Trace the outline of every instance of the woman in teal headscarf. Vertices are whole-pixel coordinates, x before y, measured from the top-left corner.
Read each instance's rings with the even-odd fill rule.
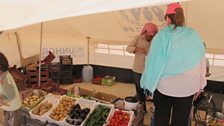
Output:
[[[156,126],[168,126],[171,118],[171,126],[188,126],[188,120],[190,113],[192,103],[195,94],[199,94],[201,89],[202,91],[206,84],[205,73],[206,69],[205,62],[205,49],[202,40],[194,29],[184,26],[184,13],[182,8],[180,4],[169,4],[165,16],[167,26],[163,29],[156,35],[152,41],[152,43],[148,57],[146,59],[146,66],[141,78],[141,88],[149,90],[153,94],[153,98],[155,107],[154,124]],[[172,112],[172,118],[170,116]]]

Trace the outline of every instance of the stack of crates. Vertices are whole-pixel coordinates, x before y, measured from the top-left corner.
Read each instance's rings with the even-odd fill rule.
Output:
[[[60,56],[60,62],[57,62],[51,63],[49,68],[50,74],[50,78],[51,78],[53,82],[63,84],[70,84],[74,83],[73,70],[73,68],[72,59],[70,55],[66,55],[64,56]]]
[[[61,76],[60,84],[70,84],[74,83],[73,70],[73,65],[72,61],[73,61],[71,56],[69,55],[63,55],[65,56],[60,56],[61,74],[60,72]]]
[[[37,84],[38,84],[39,76],[39,67],[36,67],[36,69],[30,70],[28,70],[26,71],[27,75],[27,81],[29,86],[31,86]],[[41,84],[45,84],[48,83],[49,78],[49,74],[48,67],[47,65],[41,65],[41,75],[40,73],[41,79]]]
[[[56,83],[60,83],[61,75],[61,67],[59,62],[54,62],[50,64],[49,68],[49,72],[51,80]]]

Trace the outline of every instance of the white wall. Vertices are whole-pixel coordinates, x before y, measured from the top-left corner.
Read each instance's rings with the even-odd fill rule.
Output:
[[[224,9],[223,11],[224,0],[193,0],[188,2],[187,13],[187,19],[188,25],[189,25],[196,29],[204,40],[208,48],[223,49],[224,47],[224,39],[223,35],[224,31],[224,24],[223,26],[224,18],[224,13],[223,15]]]
[[[20,66],[20,59],[19,55],[18,48],[15,36],[14,34],[9,34],[11,35],[5,34],[3,33],[0,38],[0,52],[4,53],[4,54],[7,58],[9,62],[10,65],[15,65]]]

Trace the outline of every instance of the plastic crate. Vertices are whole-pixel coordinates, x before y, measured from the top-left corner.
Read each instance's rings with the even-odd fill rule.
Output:
[[[110,119],[113,118],[114,114],[116,111],[120,111],[124,113],[127,113],[129,115],[129,119],[128,126],[132,126],[134,118],[135,118],[134,112],[132,111],[128,111],[117,109],[115,109],[110,115],[109,119],[107,120],[107,124],[110,124]],[[106,124],[106,126],[107,126],[107,125]]]
[[[45,123],[44,123],[38,120],[34,119],[31,118],[28,112],[23,110],[24,109],[20,109],[21,123],[22,126],[44,126],[47,124]]]
[[[61,68],[60,63],[58,62],[53,62],[55,63],[51,63],[49,67],[49,69],[50,73],[55,72],[60,72]]]
[[[64,78],[60,79],[60,84],[73,84],[74,82],[74,78]]]
[[[32,119],[36,119],[41,121],[42,122],[47,122],[47,117],[49,113],[51,113],[53,107],[55,107],[57,105],[58,101],[61,97],[60,95],[56,95],[49,93],[50,94],[46,95],[44,100],[42,101],[30,111],[29,110],[29,114]],[[51,108],[49,108],[46,112],[41,115],[39,115],[40,109],[41,108],[40,105],[43,106],[47,103],[50,103],[52,105]],[[34,111],[37,110],[38,108],[38,114],[34,114]]]
[[[94,101],[81,98],[79,98],[75,103],[75,104],[79,104],[81,108],[81,109],[88,108],[90,109],[90,111],[86,116],[86,117],[82,122],[80,126],[84,126],[82,125],[84,124],[86,119],[88,119],[89,116],[95,108],[96,102]],[[67,115],[64,122],[64,126],[74,126],[66,121],[67,120],[71,120],[71,121],[76,119],[72,119]]]
[[[63,55],[65,56],[60,56],[60,63],[63,65],[68,65],[73,64],[72,61],[72,59],[70,55]]]
[[[102,78],[101,84],[104,85],[109,86],[111,86],[116,83],[115,82],[116,77],[112,76],[104,76],[106,77]]]
[[[47,123],[45,122],[46,123],[39,121],[41,120],[33,119],[29,116],[25,116],[24,119],[25,117],[25,126],[46,126]]]
[[[26,95],[22,97],[23,99],[22,98],[23,102],[22,100],[22,106],[21,110],[24,111],[28,112],[34,107],[37,105],[44,99],[45,95],[47,95],[47,92],[46,92],[42,90],[37,89],[33,89],[30,93],[29,91],[29,94],[24,94]],[[39,97],[35,102],[34,101],[32,105],[28,106],[26,106],[28,105],[24,103],[26,103],[30,100],[27,98],[32,98],[34,95],[34,97],[38,96]]]
[[[95,77],[92,81],[93,84],[101,84],[102,82],[101,83],[102,79],[99,75]]]

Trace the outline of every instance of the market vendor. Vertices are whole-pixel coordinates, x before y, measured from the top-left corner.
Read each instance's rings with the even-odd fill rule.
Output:
[[[150,49],[151,41],[158,31],[158,29],[156,25],[152,23],[146,23],[143,28],[141,32],[141,33],[134,37],[132,41],[129,44],[126,49],[129,53],[134,53],[135,55],[132,71],[133,71],[133,74],[136,91],[136,96],[138,99],[138,100],[142,102],[144,107],[145,112],[147,112],[145,101],[145,98],[144,91],[140,86],[140,80],[142,73],[144,69],[145,63],[145,58],[148,53],[149,47]]]
[[[17,87],[13,78],[9,72],[8,73],[9,66],[8,61],[4,54],[0,52],[0,109],[4,110],[4,115],[5,117],[4,122],[4,126],[18,126],[20,125],[20,121],[19,110],[21,107],[21,101],[19,93]]]

